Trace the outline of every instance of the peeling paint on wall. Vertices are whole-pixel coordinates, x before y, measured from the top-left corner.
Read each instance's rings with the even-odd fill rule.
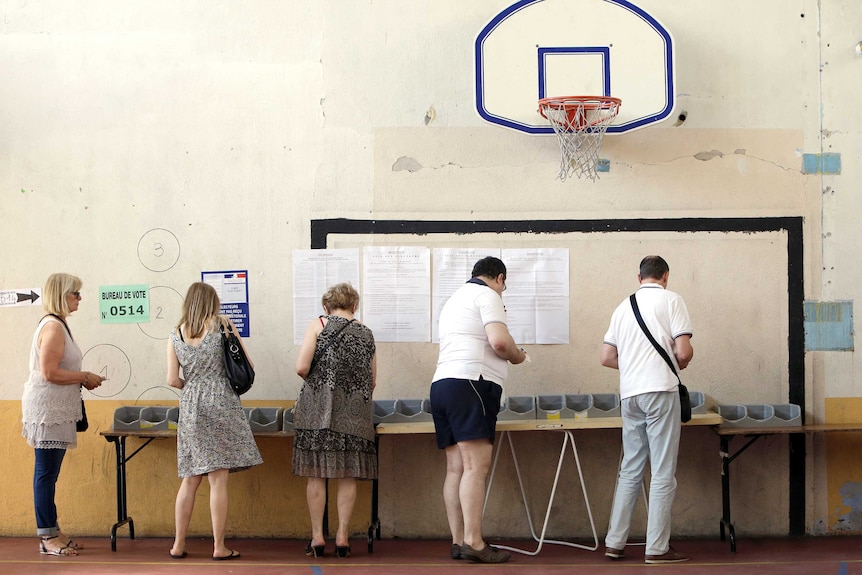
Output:
[[[723,158],[723,153],[717,150],[712,150],[708,152],[700,152],[694,155],[695,158],[702,161],[708,161],[716,157]]]
[[[400,156],[392,166],[392,171],[408,171],[412,173],[423,169],[423,165],[421,164],[414,158],[405,156]]]
[[[846,482],[839,490],[844,506],[850,507],[850,512],[839,517],[835,527],[836,530],[845,531],[856,531],[862,529],[862,482]]]

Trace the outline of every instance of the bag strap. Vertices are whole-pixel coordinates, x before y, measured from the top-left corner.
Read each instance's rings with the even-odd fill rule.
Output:
[[[64,327],[71,340],[74,341],[74,339],[65,320],[58,315],[53,313],[45,314],[42,319],[46,317],[51,316],[57,319]]]
[[[234,336],[234,331],[231,325],[227,320],[226,316],[218,316],[219,318],[220,329],[220,333],[225,334],[225,328],[227,328],[227,332],[226,337]]]
[[[647,327],[642,317],[637,303],[635,294],[631,294],[629,299],[638,323],[647,338],[659,354],[664,360],[677,378],[681,385],[681,380],[677,371],[667,352],[654,338]]]
[[[312,372],[317,362],[317,357],[322,357],[325,352],[339,337],[342,331],[355,321],[355,319],[350,319],[345,325],[341,327],[320,351],[312,360],[308,373],[309,374]]]

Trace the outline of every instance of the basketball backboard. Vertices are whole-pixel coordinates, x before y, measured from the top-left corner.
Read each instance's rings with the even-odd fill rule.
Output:
[[[475,44],[476,102],[478,113],[487,121],[531,134],[552,134],[553,130],[537,111],[537,101],[546,97],[584,95],[613,96],[622,100],[621,110],[606,133],[621,133],[643,127],[665,119],[672,113],[675,102],[674,52],[672,36],[657,19],[627,0],[521,0],[494,16],[478,35]]]

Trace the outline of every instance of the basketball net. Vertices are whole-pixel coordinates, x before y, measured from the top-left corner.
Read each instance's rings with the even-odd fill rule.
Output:
[[[561,182],[575,174],[580,179],[583,175],[594,181],[598,178],[597,169],[602,142],[606,130],[618,113],[622,101],[618,98],[598,96],[573,96],[565,97],[545,98],[539,101],[539,113],[548,120],[559,140],[561,151],[561,162],[558,176]]]

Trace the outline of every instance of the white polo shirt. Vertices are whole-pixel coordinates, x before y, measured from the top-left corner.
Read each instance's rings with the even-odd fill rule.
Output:
[[[676,390],[679,381],[649,341],[641,329],[634,314],[630,301],[627,297],[613,313],[608,331],[604,337],[604,343],[617,347],[620,376],[620,393],[621,399],[649,392]],[[673,352],[673,340],[681,335],[692,335],[691,323],[685,303],[680,295],[654,283],[642,283],[636,294],[637,303],[645,323],[655,339],[668,353],[675,366],[680,371]]]
[[[508,361],[498,356],[490,345],[485,329],[486,325],[493,323],[506,324],[506,313],[500,295],[488,286],[468,282],[459,288],[447,301],[442,308],[439,320],[439,355],[436,370],[432,381],[448,378],[476,380],[481,376],[485,379],[502,385],[507,375]]]

